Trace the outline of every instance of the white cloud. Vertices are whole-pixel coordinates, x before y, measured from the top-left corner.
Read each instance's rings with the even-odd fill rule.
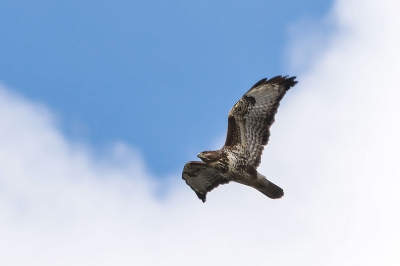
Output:
[[[208,203],[202,204],[177,174],[161,185],[170,187],[169,195],[161,200],[154,196],[154,192],[160,184],[149,176],[137,153],[121,144],[116,145],[110,155],[95,159],[89,148],[67,141],[60,132],[50,112],[37,104],[21,99],[4,89],[0,90],[0,265],[188,265],[314,265],[399,265],[400,256],[396,249],[400,243],[400,197],[398,192],[400,185],[399,92],[400,82],[396,75],[400,72],[400,19],[398,15],[400,4],[395,1],[337,1],[329,17],[336,29],[323,45],[319,45],[318,55],[299,76],[300,83],[285,96],[272,131],[272,138],[265,151],[260,171],[285,189],[285,198],[273,202],[253,189],[233,184],[221,187],[209,194]],[[297,40],[305,48],[308,39]],[[296,53],[301,53],[301,46]]]

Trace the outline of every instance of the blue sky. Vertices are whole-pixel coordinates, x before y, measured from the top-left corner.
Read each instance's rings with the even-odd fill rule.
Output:
[[[68,138],[90,144],[99,151],[117,141],[122,141],[136,148],[142,155],[151,172],[159,176],[178,171],[186,161],[195,159],[198,152],[213,148],[217,140],[224,137],[227,124],[227,113],[232,106],[247,89],[261,78],[282,74],[295,75],[299,73],[288,73],[284,52],[288,45],[288,27],[301,20],[322,18],[332,5],[331,1],[209,1],[70,1],[0,1],[0,82],[25,97],[51,108],[58,116],[59,126]]]

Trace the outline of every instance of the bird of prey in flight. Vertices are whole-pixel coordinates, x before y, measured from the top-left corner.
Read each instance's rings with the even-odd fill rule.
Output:
[[[256,170],[260,164],[262,152],[270,137],[270,127],[274,122],[274,118],[281,100],[287,91],[296,84],[295,77],[287,77],[277,76],[268,80],[267,78],[261,80],[249,89],[233,107],[230,111],[228,117],[228,128],[226,140],[224,145],[220,150],[212,151],[205,151],[198,154],[198,157],[203,161],[191,161],[185,164],[182,174],[182,177],[190,187],[197,194],[198,198],[205,202],[207,193],[214,189],[219,185],[226,184],[232,181],[252,187],[256,189],[268,197],[274,199],[280,198],[285,194],[281,188],[270,181]]]

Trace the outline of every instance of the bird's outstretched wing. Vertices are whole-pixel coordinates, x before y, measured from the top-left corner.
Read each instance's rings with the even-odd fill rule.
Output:
[[[204,203],[206,200],[206,193],[222,184],[226,184],[230,181],[218,173],[210,166],[202,162],[194,161],[189,161],[184,167],[182,174],[182,178],[191,188],[195,192],[199,199],[201,199]]]
[[[248,163],[257,168],[261,161],[261,157],[264,146],[268,143],[270,132],[270,126],[273,124],[275,115],[279,106],[280,101],[288,90],[296,84],[295,77],[287,77],[277,76],[269,80],[265,78],[258,82],[246,92],[238,102],[234,105],[229,114],[228,119],[228,129],[226,141],[223,149],[228,149],[243,157],[248,159]]]

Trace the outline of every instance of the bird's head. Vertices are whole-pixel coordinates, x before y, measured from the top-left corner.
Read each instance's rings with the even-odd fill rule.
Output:
[[[200,158],[203,162],[208,163],[210,163],[216,161],[220,158],[220,153],[219,155],[218,151],[205,151],[198,154],[198,158]]]

